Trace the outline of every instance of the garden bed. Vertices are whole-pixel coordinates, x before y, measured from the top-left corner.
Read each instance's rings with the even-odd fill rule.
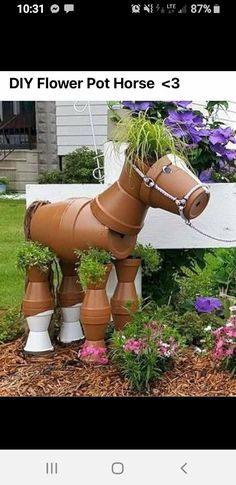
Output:
[[[119,374],[113,366],[89,367],[77,360],[78,344],[72,344],[68,346],[56,345],[55,353],[44,357],[26,357],[22,351],[23,339],[19,338],[13,342],[1,345],[0,360],[0,396],[65,396],[90,397],[94,396],[129,397],[146,395],[132,392],[129,388],[128,382],[120,378]],[[212,361],[210,357],[196,354],[193,349],[182,350],[181,354],[176,360],[174,368],[164,374],[162,378],[155,383],[151,392],[146,396],[174,396],[179,397],[186,396],[200,396],[204,397],[217,396],[236,396],[236,379],[232,379],[229,372],[220,370],[215,361]]]

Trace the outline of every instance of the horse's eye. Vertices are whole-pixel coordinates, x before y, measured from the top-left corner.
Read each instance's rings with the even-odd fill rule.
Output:
[[[171,169],[170,166],[163,166],[163,167],[162,171],[167,174],[171,173]]]

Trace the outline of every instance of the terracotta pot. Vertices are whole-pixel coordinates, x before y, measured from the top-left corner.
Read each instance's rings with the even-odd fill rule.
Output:
[[[171,163],[170,159],[166,156],[161,158],[155,163],[151,167],[146,173],[146,176],[152,178],[160,187],[173,196],[182,199],[192,188],[198,184],[196,177],[192,176],[181,168]],[[143,202],[145,204],[152,207],[157,207],[173,213],[179,214],[178,208],[174,202],[156,190],[148,188],[143,182],[140,189],[140,198]],[[184,214],[187,219],[192,219],[199,216],[205,208],[209,200],[209,194],[206,193],[203,188],[198,188],[190,197],[187,202],[186,207],[184,210]],[[164,172],[163,169],[164,166],[169,166],[170,171]]]
[[[110,320],[111,309],[105,289],[107,282],[112,266],[112,264],[106,265],[107,269],[104,279],[99,285],[90,284],[86,292],[84,300],[81,307],[81,312],[80,317],[86,339],[85,345],[89,345],[93,342],[97,341],[100,347],[105,346],[104,342],[105,332],[108,324]]]
[[[60,264],[63,276],[62,279],[58,294],[58,298],[60,306],[64,308],[65,307],[70,307],[82,302],[84,298],[84,293],[82,289],[81,285],[78,281],[78,277],[76,272],[75,265],[72,263],[60,261]]]
[[[23,312],[25,317],[33,316],[46,311],[54,309],[54,300],[50,290],[49,283],[49,271],[43,273],[39,268],[33,267],[28,269],[28,283],[24,299],[23,300]]]
[[[117,274],[118,282],[113,296],[111,299],[112,314],[114,323],[117,330],[121,330],[127,322],[128,323],[131,319],[131,314],[138,309],[138,297],[135,286],[134,281],[141,263],[141,259],[134,259],[128,258],[124,260],[116,261],[115,264]],[[129,310],[124,307],[128,304],[130,305]]]
[[[123,234],[135,235],[139,233],[143,226],[146,213],[148,208],[147,204],[140,200],[140,196],[139,196],[142,180],[132,169],[130,171],[125,164],[122,170],[119,180],[101,194],[96,197],[91,203],[91,209],[95,217],[103,224],[109,227],[116,232]],[[148,170],[148,166],[143,165],[144,170]]]
[[[70,262],[76,262],[76,257],[74,251],[78,249],[84,250],[90,247],[96,247],[104,249],[112,253],[117,259],[122,259],[128,256],[132,251],[136,242],[136,236],[124,235],[113,231],[107,226],[103,225],[93,214],[91,208],[91,199],[85,198],[79,198],[75,199],[70,199],[56,203],[49,204],[41,207],[33,214],[30,227],[30,233],[31,239],[39,242],[52,248],[61,259]]]

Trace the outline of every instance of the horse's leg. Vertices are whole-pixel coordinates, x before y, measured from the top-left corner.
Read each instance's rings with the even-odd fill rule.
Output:
[[[105,364],[109,363],[106,354],[105,336],[107,327],[110,321],[111,313],[111,308],[106,289],[107,280],[112,267],[111,263],[107,267],[107,273],[103,280],[96,285],[94,284],[88,285],[83,303],[81,309],[81,320],[86,338],[85,343],[79,354],[80,359],[86,362]]]
[[[54,301],[49,282],[50,271],[42,272],[38,267],[30,267],[27,276],[28,278],[25,296],[23,302],[23,312],[28,324],[29,332],[26,344],[24,348],[25,352],[36,354],[40,354],[54,350],[49,336],[48,329],[54,309]]]
[[[135,285],[135,279],[139,268],[141,263],[140,259],[127,258],[123,260],[117,260],[115,264],[118,282],[113,296],[111,300],[112,315],[116,330],[122,330],[125,324],[129,322],[132,317],[132,313],[137,310],[139,300]]]
[[[62,279],[58,295],[59,303],[61,307],[62,313],[63,322],[61,327],[59,336],[59,340],[64,343],[69,343],[73,341],[77,341],[83,339],[83,334],[80,322],[80,310],[82,302],[84,298],[84,293],[80,284],[78,281],[78,277],[75,270],[75,265],[72,263],[62,262],[61,260],[60,264],[62,272]]]

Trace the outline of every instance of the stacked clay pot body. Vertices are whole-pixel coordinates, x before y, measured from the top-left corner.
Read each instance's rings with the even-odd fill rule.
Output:
[[[48,329],[53,312],[54,306],[54,300],[50,290],[49,279],[49,271],[45,272],[36,267],[32,267],[28,269],[28,282],[24,299],[23,300],[23,312],[28,324],[30,330],[26,344],[24,348],[26,352],[37,354],[52,351],[53,347],[48,333]]]
[[[25,317],[36,315],[36,314],[50,310],[53,310],[54,306],[54,301],[52,295],[50,291],[49,282],[49,271],[45,272],[36,267],[32,267],[28,269],[27,277],[28,275],[28,283],[25,295],[23,301],[23,312]]]
[[[61,261],[60,264],[62,272],[62,279],[58,294],[58,299],[62,312],[63,322],[60,331],[59,340],[64,343],[68,343],[83,339],[83,334],[80,322],[80,315],[81,305],[84,298],[84,293],[80,284],[76,272],[74,263],[65,262]]]
[[[134,281],[141,263],[140,259],[127,258],[123,260],[117,260],[115,264],[118,281],[113,297],[111,299],[112,315],[116,330],[121,330],[127,322],[128,323],[131,319],[132,313],[138,309],[138,296],[136,290]],[[128,305],[128,308],[125,307]]]
[[[81,308],[81,314],[80,316],[86,340],[84,345],[98,348],[105,347],[104,339],[107,326],[110,320],[111,308],[106,291],[106,286],[109,275],[112,268],[112,264],[106,264],[106,273],[103,280],[98,284],[90,284],[87,289]],[[86,360],[93,360],[91,357]]]

